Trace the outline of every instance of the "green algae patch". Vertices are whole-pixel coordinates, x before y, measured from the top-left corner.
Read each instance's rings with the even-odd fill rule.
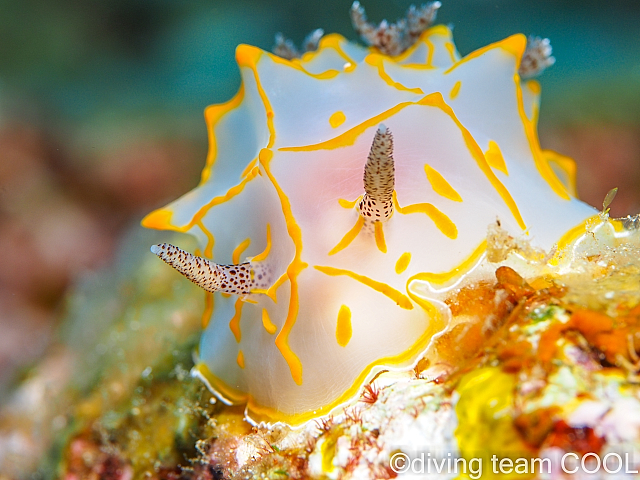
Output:
[[[114,266],[84,278],[69,296],[58,336],[58,343],[44,360],[24,378],[14,404],[0,412],[0,426],[11,427],[14,432],[30,442],[29,461],[16,460],[15,472],[37,471],[38,478],[51,479],[74,475],[78,478],[112,478],[103,472],[118,471],[134,478],[141,478],[183,465],[188,467],[197,454],[197,439],[210,437],[210,415],[221,408],[202,384],[189,375],[193,353],[200,337],[204,295],[198,288],[160,262],[147,249],[159,236],[136,227],[124,242]],[[188,248],[191,240],[184,236],[176,236],[174,240]],[[41,391],[48,394],[36,396]]]
[[[142,235],[134,240],[113,272],[82,286],[70,300],[69,318],[62,335],[78,360],[77,370],[68,387],[67,394],[74,401],[68,406],[69,424],[65,443],[58,448],[59,470],[84,478],[99,469],[116,468],[135,479],[152,477],[189,466],[198,455],[197,440],[212,436],[210,417],[222,408],[201,383],[188,374],[193,365],[192,354],[199,340],[203,295],[201,291],[159,262],[148,250],[149,235]],[[82,458],[93,458],[92,462],[86,463]]]
[[[455,431],[461,455],[469,462],[475,458],[482,459],[482,479],[510,479],[515,478],[526,479],[534,476],[515,473],[505,474],[493,472],[492,456],[496,456],[498,466],[501,459],[509,459],[515,462],[520,459],[528,460],[534,455],[524,443],[514,425],[514,391],[516,387],[516,379],[514,375],[508,374],[496,367],[488,367],[475,370],[463,376],[456,389],[459,396],[455,411],[458,419],[458,426]],[[469,478],[466,474],[461,474],[459,478]]]
[[[128,469],[133,479],[155,477],[160,474],[191,467],[198,455],[197,443],[200,438],[212,438],[214,422],[210,421],[213,414],[222,409],[212,398],[209,392],[197,380],[190,378],[180,366],[164,378],[154,379],[143,379],[134,390],[134,394],[116,409],[109,411],[73,438],[66,450],[62,469],[69,473],[74,473],[82,477],[88,473],[80,457],[89,450],[88,445],[92,445],[102,452],[108,452],[110,456],[101,462],[93,462],[92,468],[101,463],[121,463],[121,469]]]

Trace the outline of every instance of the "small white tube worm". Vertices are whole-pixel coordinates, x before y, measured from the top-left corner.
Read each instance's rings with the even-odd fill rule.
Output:
[[[259,263],[257,267],[248,262],[235,265],[220,265],[204,258],[196,256],[170,244],[164,243],[151,246],[151,252],[155,254],[166,263],[171,266],[194,283],[209,292],[221,292],[239,295],[245,295],[250,294],[252,289],[261,288],[267,288],[270,284],[267,273],[263,265]]]
[[[365,224],[369,224],[386,221],[393,213],[393,193],[395,185],[395,173],[393,155],[393,138],[390,131],[385,125],[381,124],[376,132],[364,170],[364,187],[365,193],[359,203],[358,208],[360,214],[365,220]]]

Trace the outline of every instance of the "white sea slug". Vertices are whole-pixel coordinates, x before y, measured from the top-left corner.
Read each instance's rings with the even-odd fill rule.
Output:
[[[429,27],[405,52],[392,57],[383,53],[394,37],[373,33],[356,3],[353,10],[355,27],[383,43],[366,49],[333,34],[322,37],[317,50],[290,61],[244,44],[235,53],[242,77],[242,88],[231,101],[205,109],[210,146],[200,185],[171,204],[148,215],[142,225],[194,234],[201,246],[200,258],[164,243],[151,250],[210,293],[196,371],[223,401],[248,404],[248,416],[254,420],[281,420],[294,425],[323,414],[355,396],[364,382],[383,369],[409,369],[422,357],[434,335],[445,328],[447,315],[430,294],[433,286],[454,282],[482,260],[488,225],[497,222],[513,236],[527,235],[533,244],[548,250],[566,234],[597,212],[575,198],[572,160],[540,147],[536,131],[540,85],[534,80],[522,81],[519,69],[528,40],[518,34],[459,58],[448,27]],[[553,62],[537,38],[538,59],[528,56],[525,76]],[[399,36],[397,27],[384,23],[376,31]]]

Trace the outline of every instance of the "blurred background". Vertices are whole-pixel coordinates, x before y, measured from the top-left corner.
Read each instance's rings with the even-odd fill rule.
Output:
[[[271,49],[275,32],[282,32],[299,44],[307,33],[318,27],[356,40],[349,18],[350,0],[265,1],[125,0],[0,0],[0,395],[51,343],[67,289],[78,279],[110,263],[123,232],[135,227],[144,214],[196,186],[207,149],[203,110],[206,105],[228,100],[239,87],[239,75],[234,62],[234,47],[241,42]],[[551,38],[557,63],[540,78],[543,88],[540,132],[542,145],[571,156],[578,162],[578,190],[582,199],[599,207],[607,191],[616,185],[620,190],[611,210],[616,217],[640,212],[640,2],[634,0],[546,0],[443,0],[437,23],[453,24],[456,43],[461,55],[517,32]],[[400,18],[411,3],[407,0],[362,0],[371,21]]]

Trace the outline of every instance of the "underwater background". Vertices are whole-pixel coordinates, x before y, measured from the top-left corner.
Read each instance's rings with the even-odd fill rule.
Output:
[[[0,401],[59,336],[59,321],[68,309],[68,290],[112,263],[124,236],[138,231],[140,217],[196,186],[206,154],[207,140],[203,114],[204,106],[230,99],[241,81],[234,60],[234,47],[242,42],[270,49],[277,31],[299,43],[307,33],[318,27],[357,40],[348,18],[349,0],[298,1],[58,0],[0,0]],[[599,208],[608,189],[620,187],[611,209],[613,217],[640,212],[640,3],[636,0],[537,0],[444,0],[436,23],[453,24],[455,44],[462,55],[517,32],[550,38],[557,62],[539,78],[543,87],[540,126],[541,145],[575,158],[578,166],[578,191],[581,198]],[[362,2],[372,23],[403,16],[410,2],[371,0]]]

